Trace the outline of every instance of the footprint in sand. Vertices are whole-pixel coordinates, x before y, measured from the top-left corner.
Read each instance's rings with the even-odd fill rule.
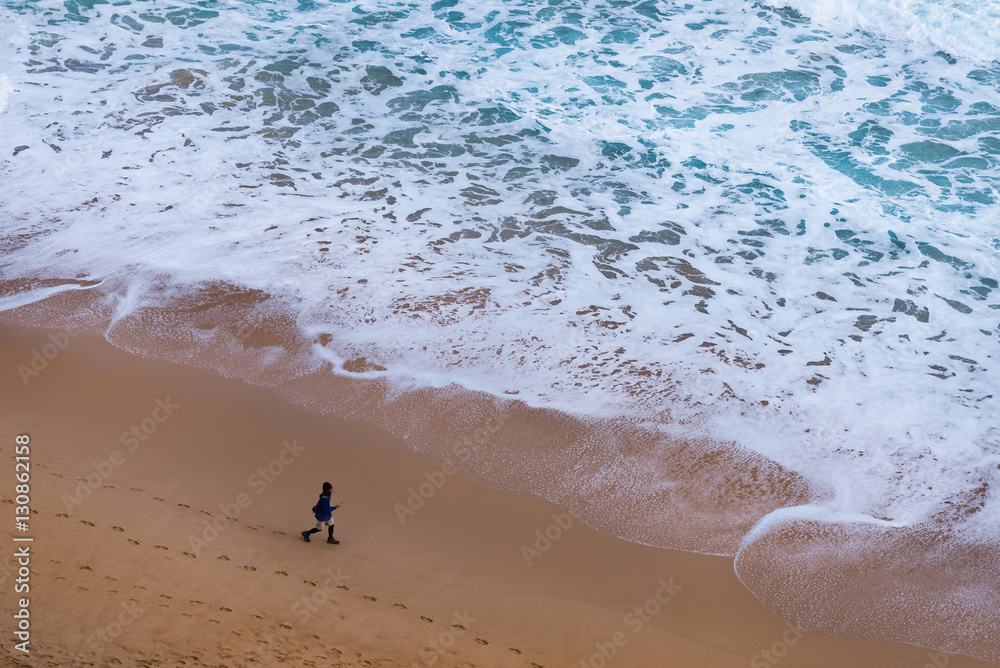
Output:
[[[145,491],[139,488],[130,488],[131,491],[138,492],[143,492]]]
[[[475,641],[480,644],[485,646],[489,644],[488,641],[485,640],[480,638],[476,638]]]
[[[154,500],[162,502],[164,502],[164,499],[159,497],[152,497],[153,499]],[[143,490],[138,490],[141,491]]]
[[[232,609],[231,609],[227,607],[220,607],[219,610],[221,611],[228,612],[232,612]]]
[[[403,609],[406,609],[406,606],[402,604],[398,603],[394,603],[393,606],[396,607]]]
[[[183,554],[184,555],[190,558],[197,558],[197,555],[194,554],[186,551],[184,551]]]
[[[292,627],[286,624],[283,623],[279,625],[279,627],[285,629],[292,630]]]
[[[158,607],[168,608],[171,607],[167,604],[162,603],[158,604]]]
[[[69,516],[69,515],[64,513],[60,513],[55,516],[57,517],[64,518],[68,518]]]
[[[303,579],[303,583],[307,584],[314,587],[317,586],[317,583],[312,581],[304,580]]]
[[[124,528],[123,528],[119,526],[112,526],[111,528],[116,531],[120,532],[124,532]]]
[[[433,623],[433,619],[424,616],[420,616],[420,619],[428,623]]]
[[[257,570],[256,567],[249,565],[245,565],[241,567],[249,571],[255,571]]]
[[[254,614],[252,616],[257,619],[263,620],[262,619],[264,618],[260,615]]]
[[[460,624],[452,624],[451,627],[460,631],[462,631],[466,630],[464,626]]]
[[[95,524],[88,521],[82,520],[81,519],[81,523],[87,526],[93,527],[97,526]]]
[[[378,600],[374,597],[370,596],[365,595],[367,596],[363,596],[364,599],[372,602],[376,602]]]
[[[285,576],[288,576],[288,573],[284,571],[276,571],[273,573]]]
[[[106,489],[116,489],[114,486],[110,485],[103,485],[102,487]]]
[[[162,594],[161,593],[160,597],[168,600],[172,599],[172,597],[168,595]]]
[[[521,651],[515,648],[508,648],[508,651],[512,652],[518,655],[522,654],[521,653]]]
[[[80,566],[80,570],[90,571],[94,570],[92,568],[86,565],[82,565],[84,566]]]
[[[181,503],[178,503],[177,506],[189,509],[191,508],[189,505]]]
[[[105,576],[105,579],[112,582],[117,582],[117,579],[113,577],[109,576]]]
[[[349,587],[341,585],[337,585],[337,588],[350,591],[349,590]]]
[[[279,535],[287,535],[285,532],[274,530],[272,533]]]
[[[221,555],[217,557],[217,560],[229,561],[229,557],[226,555]]]
[[[128,542],[133,545],[140,545],[140,542],[132,539],[128,539]]]
[[[201,509],[197,509],[197,512],[206,515],[211,515],[211,513]]]
[[[197,604],[204,605],[205,603],[199,600],[190,600],[189,602],[193,604]]]
[[[169,548],[165,546],[159,545],[154,545],[154,548],[157,549],[164,550],[168,550]]]
[[[185,612],[181,612],[180,614],[187,617],[191,617],[194,616],[189,613]]]

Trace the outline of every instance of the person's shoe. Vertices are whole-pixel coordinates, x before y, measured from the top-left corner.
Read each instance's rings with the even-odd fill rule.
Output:
[[[310,532],[308,531],[302,531],[301,534],[305,542],[310,542]]]
[[[327,541],[328,544],[339,544],[340,541],[332,537],[329,537]]]

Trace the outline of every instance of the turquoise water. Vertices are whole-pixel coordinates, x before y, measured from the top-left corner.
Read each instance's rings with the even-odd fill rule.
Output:
[[[0,204],[4,278],[59,277],[55,287],[8,290],[0,308],[10,308],[94,281],[111,281],[109,339],[129,315],[198,284],[221,281],[271,295],[300,333],[316,342],[303,369],[325,363],[344,376],[343,360],[364,356],[379,366],[360,374],[410,386],[454,384],[580,414],[645,420],[669,435],[709,437],[776,462],[824,490],[800,516],[902,529],[940,521],[942,508],[973,497],[982,510],[946,521],[973,545],[996,539],[999,514],[988,491],[1000,467],[997,352],[1000,333],[998,191],[1000,148],[1000,15],[989,2],[793,2],[794,9],[747,2],[434,2],[42,2],[3,4],[0,79]],[[709,537],[692,543],[681,522],[665,544],[732,555],[742,547]],[[976,608],[982,637],[996,639],[996,619]],[[985,655],[971,640],[935,646]]]

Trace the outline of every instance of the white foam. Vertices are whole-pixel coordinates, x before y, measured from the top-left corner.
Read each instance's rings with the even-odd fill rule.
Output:
[[[807,478],[824,496],[828,517],[916,525],[984,482],[998,484],[998,339],[996,220],[995,70],[934,56],[944,44],[896,43],[853,32],[862,19],[827,24],[819,5],[799,6],[811,22],[748,9],[743,2],[668,8],[657,18],[601,5],[565,5],[579,20],[547,6],[490,1],[464,8],[463,28],[443,10],[373,3],[362,11],[400,11],[398,21],[362,26],[352,8],[332,3],[301,15],[293,4],[218,6],[219,15],[192,29],[151,20],[142,32],[114,24],[122,9],[96,5],[85,27],[69,21],[46,27],[6,7],[0,19],[31,34],[4,72],[18,90],[8,97],[1,143],[6,276],[118,277],[114,323],[193,284],[226,282],[266,293],[316,343],[308,367],[343,373],[344,362],[362,356],[388,370],[351,375],[435,387],[453,384],[572,412],[661,422],[664,433],[709,436],[750,449]],[[974,530],[986,536],[1000,525],[995,503],[988,499]],[[846,5],[875,25],[872,5]],[[932,12],[911,2],[885,11]],[[438,37],[403,37],[430,26]],[[63,15],[63,5],[50,0],[42,8]],[[155,32],[164,47],[143,46]],[[355,40],[378,43],[362,54]],[[380,82],[377,66],[396,77]]]
[[[826,28],[840,32],[846,27],[852,27],[893,40],[912,42],[921,45],[930,45],[951,55],[977,62],[987,63],[1000,59],[1000,6],[991,0],[836,0],[787,0],[785,4],[798,10]]]
[[[3,113],[7,106],[8,98],[13,91],[13,87],[10,83],[8,77],[4,74],[0,74],[0,113]]]
[[[87,289],[94,286],[84,286],[73,284],[65,284],[61,285],[33,289],[33,290],[20,292],[0,298],[0,312],[14,309],[41,302],[55,295],[68,291]]]

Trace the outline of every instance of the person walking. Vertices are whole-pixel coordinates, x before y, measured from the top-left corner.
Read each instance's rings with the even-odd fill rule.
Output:
[[[301,532],[302,537],[306,542],[310,542],[310,535],[321,531],[325,525],[328,529],[328,536],[327,543],[332,544],[339,544],[339,540],[334,538],[334,524],[332,512],[341,506],[341,504],[331,506],[330,501],[332,490],[332,484],[329,482],[323,482],[323,489],[318,502],[312,509],[315,515],[317,522],[316,526],[312,529]]]

